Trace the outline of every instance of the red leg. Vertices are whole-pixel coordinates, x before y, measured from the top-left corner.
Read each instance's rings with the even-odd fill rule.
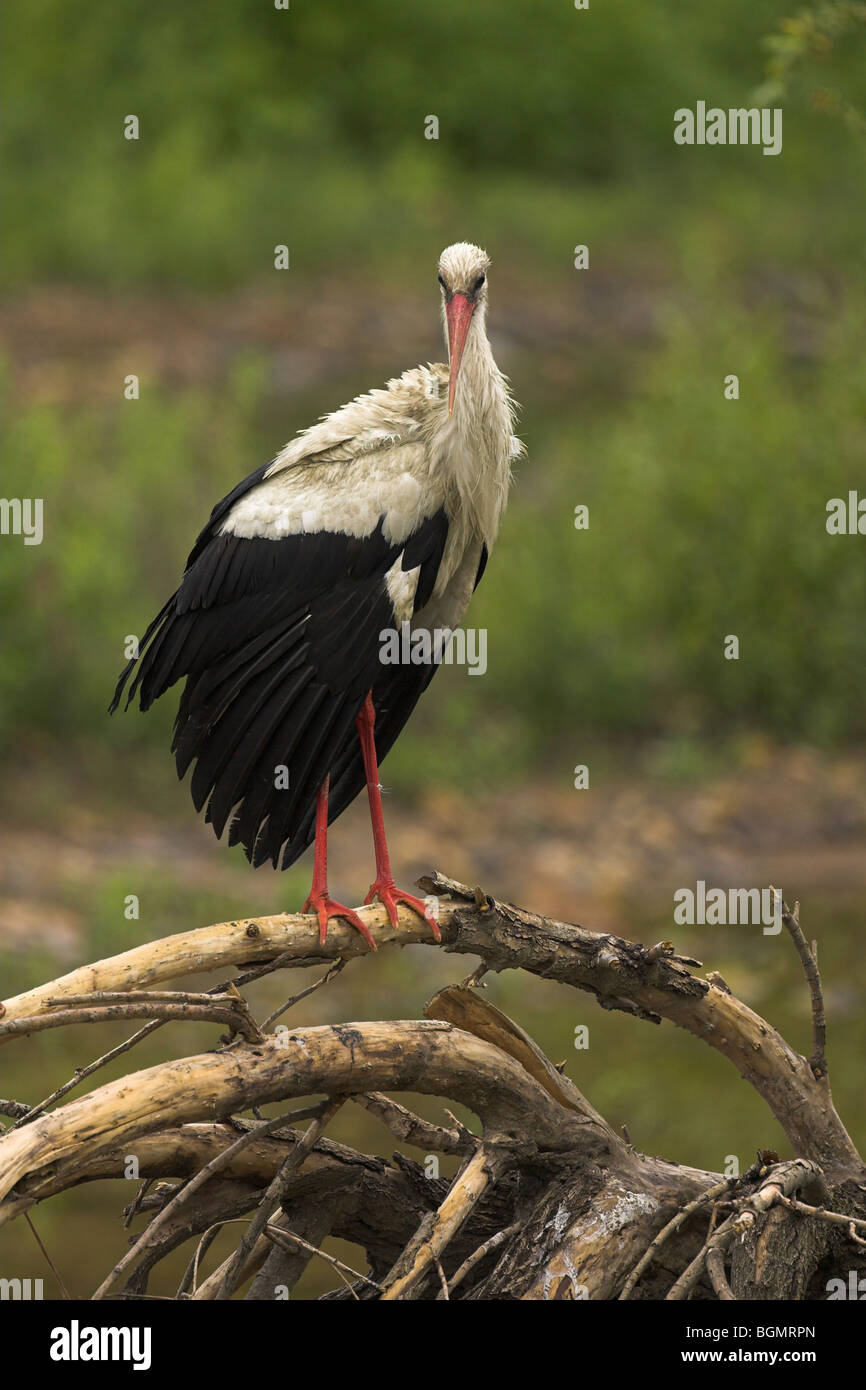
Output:
[[[328,775],[319,790],[317,798],[313,880],[311,890],[301,910],[305,913],[314,911],[317,915],[320,929],[320,942],[324,945],[326,939],[327,923],[331,917],[341,917],[360,932],[373,950],[377,948],[367,926],[355,911],[330,898],[327,885],[327,844],[329,776]]]
[[[423,900],[395,887],[391,870],[382,809],[377,757],[374,738],[375,708],[369,692],[356,721],[360,740],[367,783],[376,866],[376,877],[365,900],[365,904],[378,898],[385,907],[392,925],[396,927],[398,923],[398,903],[405,903],[429,923],[436,941],[441,941],[440,928]]]

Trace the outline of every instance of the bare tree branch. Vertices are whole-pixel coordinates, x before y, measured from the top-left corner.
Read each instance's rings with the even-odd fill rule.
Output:
[[[729,1180],[709,1188],[692,1201],[687,1203],[662,1229],[652,1241],[628,1278],[619,1296],[620,1300],[624,1301],[629,1299],[633,1290],[660,1247],[667,1240],[698,1211],[707,1204],[716,1200],[730,1190]]]
[[[814,948],[806,947],[795,907],[785,924],[800,954],[812,998],[814,1052],[807,1063],[714,972],[697,978],[699,963],[664,940],[651,947],[534,915],[438,875],[420,885],[438,894],[444,950],[480,957],[465,983],[440,990],[420,1020],[262,1031],[236,986],[274,970],[330,962],[322,976],[268,1016],[266,1028],[367,949],[358,935],[337,925],[322,948],[315,921],[304,915],[225,923],[136,948],[8,1001],[0,1043],[65,1023],[144,1015],[154,1020],[33,1108],[0,1102],[18,1123],[0,1137],[0,1224],[28,1212],[35,1202],[80,1182],[125,1174],[132,1155],[144,1184],[126,1210],[126,1224],[143,1212],[150,1221],[95,1296],[145,1297],[150,1269],[186,1241],[199,1241],[176,1296],[226,1300],[250,1278],[247,1299],[285,1297],[310,1259],[322,1258],[346,1286],[331,1297],[395,1300],[472,1298],[571,1299],[649,1297],[752,1297],[803,1297],[816,1268],[866,1231],[864,1168],[833,1106],[826,1074],[824,1008]],[[782,1163],[766,1149],[743,1178],[731,1181],[644,1155],[601,1115],[523,1029],[488,1002],[478,986],[484,973],[519,967],[590,993],[602,1007],[656,1023],[667,1018],[720,1051],[767,1101],[800,1157]],[[161,1026],[167,1017],[226,1022],[232,1035],[219,1050],[146,1068],[45,1114],[77,1082]],[[450,1183],[397,1151],[391,1165],[323,1138],[324,1125],[347,1098],[374,1113],[400,1142],[464,1158]],[[390,1098],[391,1092],[416,1091],[468,1106],[482,1121],[478,1137],[446,1110],[453,1128],[430,1123]],[[377,942],[428,940],[427,928],[408,913],[395,931],[378,907],[364,909]],[[160,988],[162,981],[229,964],[245,973],[206,993]],[[219,1229],[240,1222],[244,1232],[234,1252],[200,1283],[201,1258]],[[331,1233],[361,1244],[371,1263],[363,1276],[321,1249]],[[289,1116],[263,1120],[260,1108],[294,1097],[318,1098]],[[305,1135],[287,1126],[303,1116],[314,1120]]]
[[[235,1252],[226,1263],[218,1285],[212,1296],[218,1300],[228,1300],[240,1283],[240,1273],[255,1244],[272,1215],[287,1192],[290,1178],[302,1164],[321,1136],[326,1126],[343,1104],[343,1097],[337,1097],[324,1104],[309,1126],[302,1139],[284,1161],[261,1200],[254,1216]]]
[[[76,1070],[72,1077],[38,1104],[32,1107],[22,1107],[14,1128],[32,1121],[93,1073],[133,1048],[151,1034],[164,1026],[167,1020],[157,1019],[147,1024],[129,1038],[86,1066]],[[235,989],[264,977],[293,963],[290,957],[278,956],[208,991],[208,997],[221,995],[230,989]],[[283,1013],[307,993],[302,992],[287,1003],[279,1012]],[[311,990],[320,987],[336,972],[333,968]],[[0,1005],[0,1018],[5,1011]]]
[[[298,1003],[324,987],[344,969],[348,961],[339,957],[336,962],[312,985],[294,995],[270,1014],[260,1025],[263,1033],[268,1031],[272,1025],[284,1014]]]
[[[515,1222],[500,1231],[479,1246],[477,1250],[463,1262],[451,1278],[448,1288],[449,1297],[457,1287],[482,1260],[508,1242],[521,1228],[520,1222]],[[444,1292],[438,1296],[444,1299]]]
[[[711,1246],[707,1249],[706,1258],[706,1266],[710,1281],[719,1299],[723,1301],[735,1301],[735,1297],[728,1282],[725,1272],[723,1251],[716,1246]]]
[[[504,1145],[483,1144],[461,1169],[439,1209],[426,1218],[385,1281],[382,1297],[384,1302],[416,1298],[422,1282],[431,1266],[437,1263],[453,1237],[464,1223],[490,1184],[496,1182],[513,1160],[513,1156]]]
[[[859,1155],[834,1109],[826,1084],[771,1026],[731,994],[691,973],[692,958],[636,943],[542,917],[485,896],[440,875],[421,880],[421,888],[439,895],[439,921],[445,950],[477,954],[489,970],[521,968],[592,993],[602,1006],[655,1022],[664,1017],[694,1034],[725,1055],[768,1104],[796,1150],[830,1170],[860,1163]],[[100,989],[127,990],[182,974],[278,956],[295,965],[358,956],[368,949],[357,931],[337,923],[321,946],[315,919],[304,914],[223,923],[153,942],[79,970],[6,1002],[8,1021],[45,1012],[48,999]],[[427,927],[407,908],[401,909],[397,928],[391,926],[380,904],[360,909],[379,948],[394,941],[430,943]]]
[[[672,1302],[686,1299],[706,1267],[719,1298],[733,1297],[724,1274],[723,1254],[732,1244],[735,1239],[744,1236],[753,1227],[758,1217],[765,1213],[782,1198],[798,1190],[824,1192],[824,1181],[822,1173],[813,1163],[800,1159],[774,1165],[756,1191],[737,1202],[735,1211],[709,1235],[708,1239],[688,1267],[668,1292],[667,1299]],[[713,1260],[711,1270],[709,1258],[712,1254]]]
[[[382,1093],[376,1092],[352,1097],[355,1103],[361,1106],[380,1119],[393,1136],[399,1140],[422,1149],[456,1154],[474,1152],[479,1141],[462,1129],[448,1130],[424,1120]]]
[[[58,1008],[53,1011],[24,1017],[0,1024],[0,1042],[14,1035],[28,1035],[49,1029],[86,1023],[102,1023],[124,1019],[147,1018],[163,1021],[208,1022],[220,1023],[252,1041],[257,1040],[262,1035],[245,1008],[241,1008],[236,1001],[193,1004],[186,1002],[169,1002],[155,998],[93,1007]]]
[[[624,1142],[607,1127],[562,1108],[517,1062],[494,1046],[440,1021],[418,1022],[370,1023],[299,1029],[287,1037],[269,1036],[261,1043],[165,1063],[108,1084],[29,1125],[0,1136],[0,1199],[28,1174],[37,1173],[75,1147],[81,1162],[118,1143],[129,1144],[156,1129],[211,1117],[215,1110],[225,1114],[299,1095],[368,1093],[369,1088],[451,1095],[480,1113],[486,1128],[498,1133],[533,1136],[530,1143],[556,1152],[579,1146],[586,1152],[618,1152]]]
[[[805,939],[799,920],[799,902],[795,902],[793,912],[782,902],[782,921],[793,941],[801,961],[810,992],[813,1027],[813,1052],[808,1062],[815,1077],[820,1080],[827,1076],[826,1050],[826,1019],[822,987],[817,962],[817,954],[815,942],[811,949]]]
[[[326,1252],[308,1242],[293,1232],[273,1225],[269,1224],[265,1226],[264,1234],[278,1245],[293,1247],[298,1247],[323,1260],[339,1272],[350,1276],[380,1291],[380,1286],[364,1275],[354,1270]]]
[[[93,1295],[94,1300],[102,1299],[115,1287],[125,1273],[155,1240],[161,1228],[166,1225],[180,1206],[191,1199],[208,1179],[228,1167],[237,1153],[256,1138],[260,1138],[272,1130],[285,1125],[293,1119],[302,1118],[307,1110],[263,1122],[253,1130],[242,1134],[229,1148],[218,1155],[177,1192],[173,1199],[153,1220],[133,1247],[121,1259]],[[317,1113],[322,1107],[315,1107]]]
[[[0,1099],[0,1115],[5,1115],[17,1120],[21,1119],[28,1115],[31,1111],[31,1107],[25,1104],[11,1100]]]

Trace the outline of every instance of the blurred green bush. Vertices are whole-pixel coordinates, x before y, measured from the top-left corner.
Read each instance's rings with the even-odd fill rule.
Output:
[[[719,185],[760,187],[770,201],[783,164],[791,195],[815,202],[819,182],[824,250],[840,239],[852,250],[862,242],[862,149],[843,123],[786,108],[784,153],[771,161],[752,149],[686,152],[672,142],[673,110],[701,99],[724,106],[743,106],[765,74],[762,41],[790,11],[788,0],[727,0],[723,7],[673,0],[659,7],[632,0],[579,12],[566,0],[437,0],[365,0],[364,5],[295,2],[288,11],[254,0],[212,0],[204,7],[153,0],[143,9],[128,0],[90,0],[85,13],[61,0],[34,0],[5,14],[5,283],[72,278],[116,285],[161,279],[205,286],[244,281],[277,242],[289,241],[298,266],[318,267],[334,259],[401,270],[420,237],[453,239],[454,221],[475,211],[478,197],[499,209],[497,245],[511,235],[537,253],[563,255],[585,195],[612,198],[613,226],[621,220],[615,193],[630,188],[629,236],[674,222],[685,189],[711,196]],[[862,27],[818,56],[852,105],[866,106]],[[440,140],[423,140],[424,117],[439,116]],[[127,114],[140,118],[139,141],[122,138]]]

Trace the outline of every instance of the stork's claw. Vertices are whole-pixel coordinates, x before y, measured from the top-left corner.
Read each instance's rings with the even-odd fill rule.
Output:
[[[402,903],[408,906],[428,923],[437,942],[441,941],[440,929],[425,900],[397,888],[393,880],[376,878],[364,900],[365,906],[378,899],[386,909],[392,926],[398,926],[398,904]]]
[[[359,931],[373,951],[377,950],[376,944],[366,924],[354,910],[332,899],[326,889],[320,892],[313,889],[301,909],[302,913],[316,913],[320,930],[320,944],[324,945],[326,940],[327,924],[331,917],[342,918],[350,925]]]

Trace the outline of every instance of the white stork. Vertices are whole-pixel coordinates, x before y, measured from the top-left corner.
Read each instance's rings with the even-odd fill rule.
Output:
[[[401,901],[425,917],[438,941],[439,929],[422,900],[394,886],[385,836],[378,768],[436,670],[436,663],[387,665],[380,660],[383,635],[409,622],[410,632],[456,630],[484,570],[507,499],[511,462],[523,449],[513,434],[515,406],[494,360],[485,330],[489,257],[478,247],[460,242],[443,251],[438,269],[449,363],[418,367],[344,406],[300,434],[273,461],[254,472],[217,504],[194,546],[179,587],[147,629],[139,652],[119,678],[111,708],[115,710],[135,667],[125,706],[137,693],[142,711],[182,677],[186,677],[171,744],[181,778],[194,762],[192,798],[219,836],[229,827],[229,844],[242,843],[251,863],[289,867],[315,838],[313,885],[302,911],[316,911],[323,943],[330,917],[343,917],[375,945],[360,915],[330,897],[327,885],[327,827],[367,784],[377,875],[364,902],[380,899],[395,926]]]

